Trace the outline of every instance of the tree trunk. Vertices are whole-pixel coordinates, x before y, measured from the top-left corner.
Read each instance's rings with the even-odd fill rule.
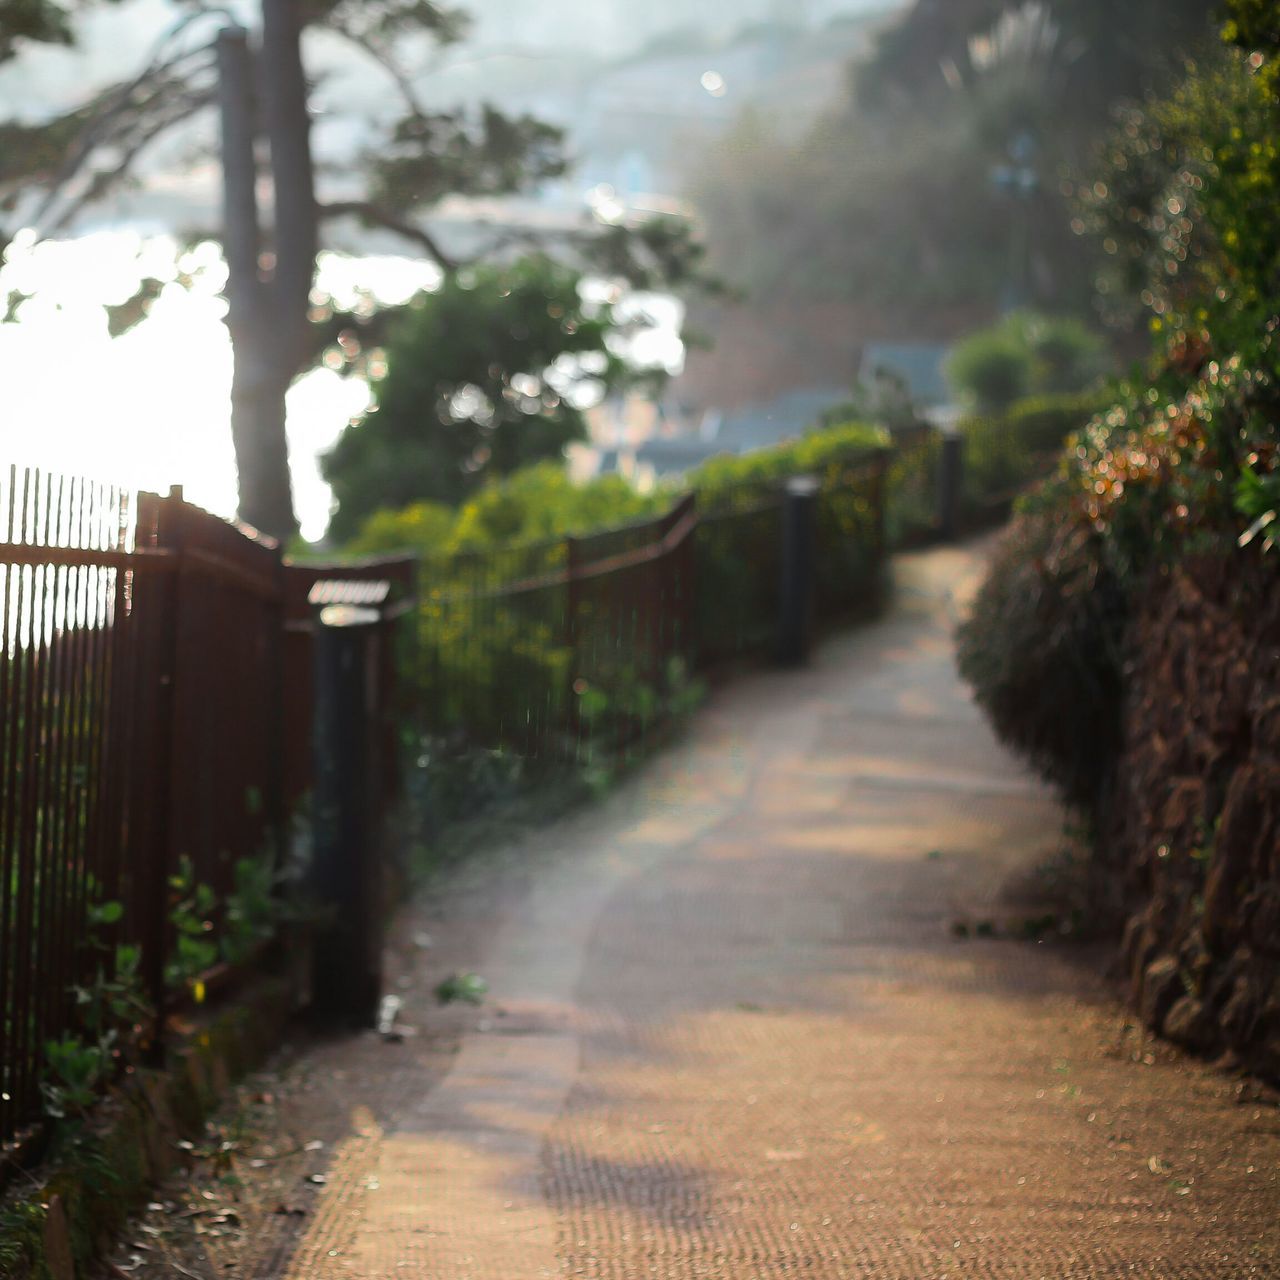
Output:
[[[272,151],[275,268],[264,281],[260,262],[261,226],[256,194],[257,168],[254,147],[257,134],[253,65],[246,32],[234,27],[221,33],[218,44],[224,180],[224,249],[228,266],[228,324],[233,346],[232,433],[238,474],[240,519],[283,542],[297,531],[291,491],[285,423],[285,394],[309,356],[307,315],[317,247],[314,184],[298,19],[294,0],[263,0],[263,42],[260,71],[264,123]]]
[[[232,430],[239,480],[238,516],[243,522],[285,543],[298,531],[293,507],[285,430],[285,397],[292,379],[259,355],[261,347],[255,350],[233,340],[234,364],[232,391]]]
[[[262,0],[263,26],[261,68],[263,121],[269,145],[274,199],[273,242],[275,261],[272,285],[279,362],[292,362],[291,376],[303,367],[310,356],[308,312],[318,246],[317,220],[306,83],[301,56],[301,29],[297,0]]]
[[[284,396],[295,369],[281,370],[273,354],[270,287],[259,278],[260,229],[256,194],[255,131],[252,64],[246,31],[237,27],[221,31],[218,41],[220,108],[224,178],[223,243],[228,269],[228,325],[233,347],[232,432],[239,484],[239,515],[243,521],[276,538],[287,539],[296,529],[292,504],[284,426]]]

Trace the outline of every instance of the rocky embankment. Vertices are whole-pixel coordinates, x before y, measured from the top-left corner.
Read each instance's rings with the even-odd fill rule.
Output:
[[[1122,954],[1123,971],[1144,1024],[1199,1053],[1233,1052],[1247,1066],[1280,1079],[1280,593],[1273,564],[1238,559],[1184,565],[1158,584],[1144,604],[1134,634],[1123,753],[1119,761],[1103,831],[1104,857],[1114,883],[1123,884],[1128,915]]]

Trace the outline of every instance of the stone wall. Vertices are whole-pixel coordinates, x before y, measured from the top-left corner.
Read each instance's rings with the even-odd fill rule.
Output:
[[[1125,740],[1102,826],[1102,855],[1111,883],[1121,887],[1128,919],[1120,963],[1144,1023],[1195,1051],[1213,1054],[1230,1051],[1252,1068],[1280,1078],[1280,578],[1273,563],[1239,554],[1229,560],[1191,562],[1160,581],[1147,598],[1135,624],[1125,720]]]

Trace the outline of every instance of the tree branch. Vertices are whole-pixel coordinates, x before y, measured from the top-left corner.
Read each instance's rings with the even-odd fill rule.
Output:
[[[59,171],[48,183],[48,194],[33,216],[32,222],[37,225],[48,215],[68,183],[72,181],[98,148],[110,140],[110,132],[116,121],[132,109],[139,113],[163,96],[176,82],[176,74],[186,61],[208,52],[208,45],[197,46],[166,57],[169,46],[193,23],[205,17],[230,12],[216,5],[196,9],[182,16],[164,32],[156,42],[141,71],[132,78],[102,93],[99,98],[99,110],[87,123],[82,134],[65,159]],[[140,104],[135,102],[134,95],[149,84],[158,86]]]
[[[145,123],[154,111],[155,117],[165,129],[192,113],[187,109],[171,117],[168,106],[174,92],[189,97],[190,80],[174,78],[169,73],[180,64],[198,54],[208,54],[206,49],[188,51],[164,69],[165,78],[155,81],[140,78],[111,95],[104,95],[105,108],[92,118],[57,173],[44,184],[47,192],[30,219],[33,226],[39,227],[64,197],[67,188],[101,149],[118,145],[127,151],[137,149],[131,138],[140,128],[149,143],[158,131]],[[184,72],[187,77],[196,76],[207,67],[198,65]],[[53,229],[60,229],[67,222],[65,213],[57,218]],[[134,95],[145,86],[148,90],[147,95],[139,99]],[[72,202],[78,207],[85,203],[81,198]]]
[[[367,226],[381,227],[415,243],[426,250],[445,272],[455,271],[459,265],[456,260],[444,252],[435,237],[423,227],[406,221],[370,201],[349,200],[329,203],[319,206],[318,213],[322,219],[333,219],[343,217],[354,217]]]
[[[47,234],[55,234],[64,230],[82,209],[96,200],[128,175],[144,150],[173,126],[211,104],[216,96],[212,89],[201,93],[189,94],[173,103],[169,110],[134,133],[125,135],[120,144],[123,152],[114,166],[92,173],[86,188],[63,207],[48,228]],[[46,212],[53,198],[60,195],[60,191],[54,193],[41,209]]]
[[[369,36],[336,23],[331,28],[334,34],[338,35],[366,54],[391,78],[402,97],[408,110],[417,117],[424,117],[425,110],[408,75],[389,51],[380,47],[378,43]]]

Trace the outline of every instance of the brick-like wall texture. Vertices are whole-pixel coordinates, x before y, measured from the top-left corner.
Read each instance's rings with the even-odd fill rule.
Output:
[[[1280,576],[1268,558],[1240,555],[1230,560],[1196,561],[1175,570],[1152,589],[1136,622],[1125,712],[1125,747],[1116,772],[1102,832],[1102,854],[1112,882],[1123,887],[1128,915],[1121,960],[1135,1006],[1148,1026],[1200,1053],[1233,1052],[1247,1066],[1280,1078]]]

